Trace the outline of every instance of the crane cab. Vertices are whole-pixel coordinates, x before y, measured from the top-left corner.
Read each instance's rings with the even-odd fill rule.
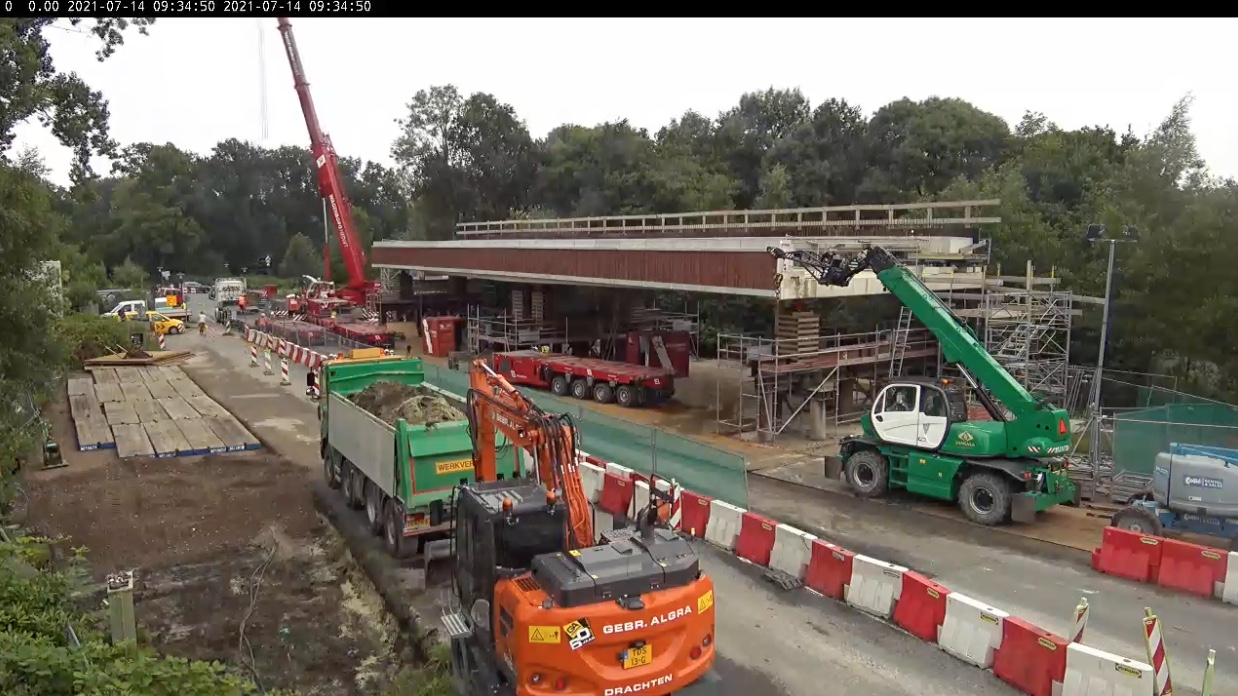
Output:
[[[991,456],[1004,453],[1006,446],[1004,422],[998,421],[970,421],[965,389],[951,380],[905,379],[884,386],[878,393],[862,423],[866,433],[883,443],[930,451],[944,451],[966,457]]]

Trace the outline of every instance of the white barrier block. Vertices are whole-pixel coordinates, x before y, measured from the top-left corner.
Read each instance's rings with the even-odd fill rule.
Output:
[[[845,593],[845,603],[861,610],[887,619],[892,616],[895,604],[901,594],[902,576],[909,569],[858,554],[853,559],[851,579]]]
[[[596,503],[600,499],[604,478],[604,469],[596,465],[585,462],[580,464],[578,468],[581,477],[582,485],[588,498],[591,503]]]
[[[1238,604],[1238,552],[1232,552],[1228,554],[1226,582],[1223,589],[1222,596],[1223,601],[1233,604]]]
[[[958,592],[951,592],[947,597],[945,618],[939,630],[938,644],[944,650],[959,659],[984,669],[992,668],[995,651],[1001,647],[1004,620],[1010,617],[1007,612],[994,608]]]
[[[613,530],[614,525],[614,520],[611,515],[595,505],[589,506],[593,512],[594,532],[595,539],[599,537],[602,533]]]
[[[784,524],[778,524],[775,530],[775,540],[770,557],[769,568],[783,572],[802,581],[812,553],[812,541],[817,540],[816,536]]]
[[[733,552],[741,527],[744,510],[728,503],[716,499],[711,501],[710,517],[706,527],[704,538],[709,542],[724,549]]]
[[[633,519],[650,503],[650,491],[648,483],[645,481],[637,480],[634,485],[632,503],[629,513],[629,517]]]
[[[633,470],[627,467],[611,462],[607,462],[605,465],[606,472],[624,479],[629,481],[632,477]]]
[[[1077,643],[1071,643],[1067,649],[1065,677],[1062,686],[1061,696],[1146,696],[1154,691],[1153,670],[1150,665],[1125,658]]]

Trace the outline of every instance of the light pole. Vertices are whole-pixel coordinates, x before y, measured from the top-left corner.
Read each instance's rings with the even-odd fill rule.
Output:
[[[1136,243],[1139,239],[1138,229],[1132,226],[1124,226],[1120,237],[1106,237],[1106,227],[1102,224],[1089,224],[1084,237],[1091,243],[1105,243],[1109,246],[1100,337],[1097,362],[1094,374],[1088,412],[1088,421],[1085,427],[1089,429],[1089,454],[1093,482],[1097,481],[1099,477],[1101,438],[1101,390],[1109,330],[1116,243]]]

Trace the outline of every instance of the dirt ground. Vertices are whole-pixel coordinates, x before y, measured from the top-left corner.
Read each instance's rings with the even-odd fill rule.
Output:
[[[67,409],[58,403],[50,413],[68,467],[27,471],[24,478],[31,502],[28,524],[42,534],[67,536],[69,546],[87,546],[90,565],[99,578],[114,570],[135,570],[138,586],[135,601],[140,634],[164,654],[226,662],[256,679],[263,688],[294,688],[304,694],[360,694],[369,683],[381,681],[394,672],[397,630],[383,609],[381,600],[352,560],[335,530],[315,513],[307,470],[274,454],[262,451],[198,457],[118,459],[113,449],[77,453],[72,433],[67,433]]]

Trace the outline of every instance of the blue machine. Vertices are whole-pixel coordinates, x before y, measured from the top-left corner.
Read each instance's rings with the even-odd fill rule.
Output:
[[[1146,493],[1113,516],[1112,525],[1142,534],[1161,535],[1183,532],[1210,535],[1228,539],[1230,551],[1238,551],[1238,450],[1225,448],[1173,443],[1167,452],[1158,453],[1150,493]]]

